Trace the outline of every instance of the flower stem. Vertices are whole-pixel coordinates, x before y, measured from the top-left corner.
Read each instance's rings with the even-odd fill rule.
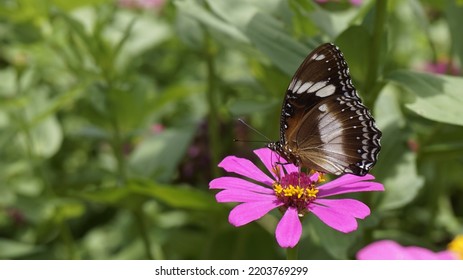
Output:
[[[297,260],[298,258],[298,245],[294,246],[296,247],[291,248],[287,248],[286,250],[287,256],[287,260]]]
[[[54,200],[59,198],[59,197],[54,190],[47,175],[47,169],[46,171],[47,162],[39,157],[34,150],[36,144],[32,135],[30,125],[25,112],[13,112],[12,117],[18,127],[19,132],[23,133],[25,141],[25,152],[27,157],[27,161],[30,165],[31,172],[36,177],[40,179],[49,198]],[[57,225],[60,230],[59,235],[63,243],[66,254],[65,258],[71,260],[79,258],[71,229],[70,227],[64,219],[59,219]],[[17,70],[15,78],[15,91],[18,97],[26,95],[21,86],[22,71]]]
[[[207,68],[207,75],[208,79],[207,84],[207,89],[206,93],[209,110],[208,123],[209,142],[210,144],[211,160],[213,164],[211,164],[211,173],[213,177],[217,177],[220,175],[217,167],[216,166],[220,159],[220,138],[219,125],[218,104],[215,78],[216,80],[216,71],[214,63],[214,59],[215,49],[211,39],[209,35],[205,31],[205,42],[204,51]]]
[[[149,260],[153,260],[154,258],[151,249],[151,242],[149,237],[147,233],[147,230],[144,217],[143,212],[141,208],[139,208],[133,211],[133,215],[135,219],[136,225],[137,226],[141,236],[144,245],[145,253],[145,257]]]
[[[387,11],[387,0],[377,0],[375,7],[375,17],[372,37],[372,44],[370,52],[370,56],[366,80],[364,88],[364,92],[369,93],[365,98],[365,102],[368,108],[372,108],[377,97],[381,89],[376,87],[380,71],[380,60],[384,34]]]

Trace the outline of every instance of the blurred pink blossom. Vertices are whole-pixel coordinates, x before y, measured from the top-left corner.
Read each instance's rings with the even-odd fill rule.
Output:
[[[165,0],[119,0],[118,3],[121,7],[139,9],[160,9],[164,6],[165,2]]]
[[[164,131],[165,129],[165,127],[161,124],[160,123],[156,123],[151,126],[151,132],[154,134],[158,134]]]
[[[415,246],[409,246],[405,247],[396,242],[392,240],[380,240],[370,244],[358,251],[357,256],[356,256],[358,260],[454,260],[458,258],[455,253],[449,250],[434,252],[426,248]]]
[[[458,75],[460,71],[460,69],[452,63],[452,62],[445,59],[441,59],[435,62],[429,62],[425,63],[423,67],[422,67],[424,71],[433,73],[438,74]]]

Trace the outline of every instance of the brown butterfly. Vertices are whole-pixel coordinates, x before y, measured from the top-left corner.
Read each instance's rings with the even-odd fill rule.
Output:
[[[380,149],[380,140],[382,133],[376,126],[375,122],[369,110],[364,106],[353,85],[345,59],[338,47],[330,43],[326,43],[313,50],[306,58],[295,73],[286,92],[281,112],[279,141],[267,144],[267,147],[276,152],[288,161],[298,166],[309,168],[318,171],[338,175],[349,173],[362,176],[366,175],[376,162]]]

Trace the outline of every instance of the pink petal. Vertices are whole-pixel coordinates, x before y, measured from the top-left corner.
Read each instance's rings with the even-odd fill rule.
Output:
[[[310,179],[312,182],[316,182],[318,181],[320,177],[320,173],[318,172],[313,173],[310,177]]]
[[[368,206],[361,202],[357,200],[353,199],[315,199],[314,203],[323,205],[332,208],[336,209],[337,212],[345,213],[354,216],[352,217],[363,219],[369,215],[370,215],[370,210]]]
[[[414,260],[436,260],[437,258],[436,254],[432,251],[428,249],[420,247],[412,246],[408,246],[410,247],[402,247],[408,255],[409,259]]]
[[[436,255],[436,259],[439,260],[458,260],[457,256],[453,253],[455,252],[447,251],[442,251],[435,253]]]
[[[348,233],[353,231],[357,229],[357,221],[352,215],[335,211],[334,209],[328,207],[322,206],[313,203],[309,205],[308,209],[323,222],[327,225],[339,231],[344,233]]]
[[[243,203],[238,205],[232,209],[229,215],[229,222],[236,227],[244,225],[255,220],[259,219],[273,209],[283,205],[283,203],[276,201],[260,201],[256,202]]]
[[[209,185],[211,190],[212,189],[238,189],[256,192],[259,193],[273,194],[274,193],[273,189],[261,186],[246,180],[240,178],[234,177],[230,177],[224,176],[226,177],[220,177],[215,179],[211,181]]]
[[[420,247],[414,246],[406,247],[402,246],[396,242],[391,240],[380,240],[369,245],[358,251],[357,256],[356,256],[358,260],[454,260],[455,256],[451,252],[447,251],[443,251],[435,253],[428,249]]]
[[[216,198],[217,202],[223,203],[234,202],[251,202],[267,200],[268,201],[272,201],[276,199],[277,198],[273,195],[264,194],[246,191],[240,190],[234,190],[228,189],[230,190],[224,190],[216,194]]]
[[[408,254],[403,250],[402,246],[395,242],[390,240],[383,240],[372,243],[358,251],[356,256],[358,260],[400,260],[408,258]]]
[[[298,167],[291,163],[287,163],[287,161],[285,159],[281,158],[280,157],[279,162],[284,163],[286,163],[281,165],[285,168],[287,174],[294,172],[299,172],[299,167]]]
[[[302,225],[298,216],[298,212],[296,208],[288,208],[278,224],[276,230],[276,238],[279,245],[283,248],[293,247],[296,246],[299,241],[302,234]]]
[[[275,181],[261,171],[257,166],[253,164],[250,160],[233,156],[228,156],[221,161],[218,166],[226,170],[226,171],[235,173],[255,180],[266,184],[270,185]]]
[[[348,184],[364,181],[373,180],[374,176],[370,174],[368,174],[364,176],[358,176],[350,174],[347,174],[342,176],[323,185],[324,188],[328,189],[334,187],[342,186]]]
[[[274,167],[277,163],[276,159],[278,159],[278,158],[277,154],[272,151],[268,148],[260,148],[262,149],[258,149],[254,150],[254,152],[259,158],[267,169],[272,175],[275,179],[279,179],[275,175],[274,171],[275,171]],[[280,172],[279,177],[283,176],[282,170],[280,168]]]
[[[274,169],[273,169],[275,165],[279,165],[284,167],[287,173],[296,172],[298,172],[298,168],[294,165],[289,163],[279,155],[268,148],[263,148],[259,149],[253,151],[260,159],[270,173],[277,179],[274,173]],[[280,176],[281,178],[284,174],[281,172],[283,171],[280,167]]]
[[[319,190],[318,197],[326,197],[340,194],[349,193],[359,192],[378,191],[384,191],[384,187],[381,183],[373,182],[365,182],[347,183],[346,185],[326,187],[326,185],[332,183],[332,181],[324,185],[319,186]]]

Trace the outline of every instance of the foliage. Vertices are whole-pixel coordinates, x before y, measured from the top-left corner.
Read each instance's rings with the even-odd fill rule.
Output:
[[[352,259],[358,249],[377,239],[385,238],[432,249],[441,249],[457,234],[463,232],[463,183],[461,172],[463,165],[462,78],[449,76],[463,61],[463,44],[459,29],[463,24],[461,1],[414,0],[410,1],[366,1],[355,7],[347,1],[333,1],[323,4],[310,0],[229,1],[223,0],[190,0],[160,1],[157,7],[122,6],[122,1],[104,0],[69,1],[55,0],[6,0],[0,6],[0,259],[284,259],[284,252],[276,246],[273,234],[277,217],[268,216],[255,223],[236,229],[227,222],[229,207],[217,204],[207,182],[221,174],[216,164],[226,155],[231,154],[252,158],[251,151],[263,143],[236,142],[232,139],[267,141],[235,120],[242,118],[271,139],[277,139],[281,101],[292,74],[311,49],[326,41],[335,42],[345,54],[355,84],[367,105],[372,109],[383,135],[380,159],[372,173],[385,185],[386,192],[363,197],[373,212],[353,234],[340,234],[311,218],[304,221],[304,233],[299,250],[301,259]],[[426,72],[426,64],[445,63],[447,74]]]

